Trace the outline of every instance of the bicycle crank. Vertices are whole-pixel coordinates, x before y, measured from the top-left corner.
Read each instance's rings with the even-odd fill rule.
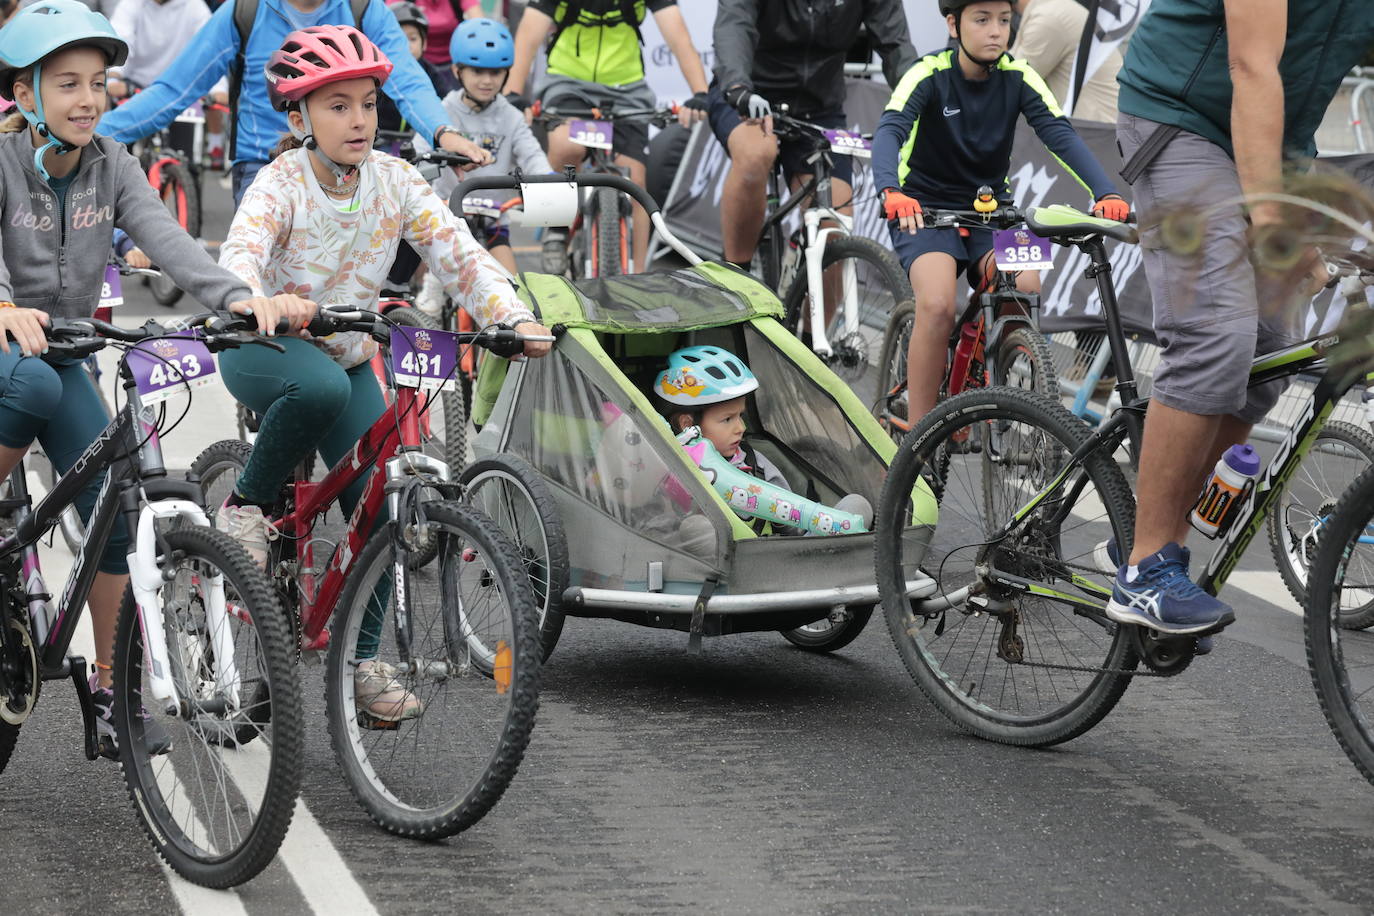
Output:
[[[1188,668],[1195,656],[1197,638],[1191,635],[1179,636],[1164,634],[1143,626],[1130,626],[1137,654],[1150,670],[1162,676],[1170,677],[1178,675]]]

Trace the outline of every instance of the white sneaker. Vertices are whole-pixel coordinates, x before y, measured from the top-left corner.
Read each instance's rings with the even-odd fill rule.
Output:
[[[446,297],[443,285],[432,272],[427,272],[422,281],[420,289],[416,297],[415,306],[424,313],[438,319],[442,313]]]
[[[416,718],[421,714],[423,706],[418,697],[398,679],[396,670],[392,665],[374,659],[359,661],[355,673],[355,703],[359,716],[359,724],[369,728],[393,728],[401,721]]]
[[[276,527],[265,518],[261,508],[255,505],[230,506],[227,497],[215,516],[215,527],[241,544],[259,567],[265,569],[268,558],[268,543],[279,535]]]

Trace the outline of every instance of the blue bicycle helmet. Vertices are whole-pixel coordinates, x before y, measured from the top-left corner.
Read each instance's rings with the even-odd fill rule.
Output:
[[[653,392],[668,403],[689,407],[700,407],[731,400],[759,389],[758,381],[748,367],[730,352],[715,346],[705,345],[679,349],[668,356],[668,367],[657,377]]]
[[[450,55],[453,65],[487,69],[508,69],[514,65],[514,43],[508,27],[498,21],[483,18],[464,21],[453,31],[450,43]]]
[[[43,0],[19,11],[0,31],[0,96],[12,101],[14,83],[20,72],[29,67],[33,67],[34,112],[15,106],[48,142],[34,152],[35,167],[45,182],[49,176],[43,161],[48,148],[56,148],[60,154],[76,148],[56,137],[45,122],[40,90],[41,62],[54,53],[76,46],[92,46],[104,52],[108,66],[122,65],[128,57],[128,45],[115,31],[107,19],[77,0]]]

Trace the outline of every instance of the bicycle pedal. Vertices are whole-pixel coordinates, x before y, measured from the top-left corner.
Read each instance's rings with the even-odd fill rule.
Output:
[[[389,720],[380,718],[364,711],[357,711],[357,722],[360,728],[367,730],[390,731],[397,730],[401,724],[401,720]]]

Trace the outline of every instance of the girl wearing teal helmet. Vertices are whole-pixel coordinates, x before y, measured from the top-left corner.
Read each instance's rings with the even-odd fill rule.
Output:
[[[21,10],[0,31],[0,93],[18,108],[0,127],[0,381],[0,478],[9,475],[36,438],[60,474],[70,469],[85,448],[103,431],[109,419],[88,374],[79,364],[48,363],[38,357],[47,350],[44,328],[50,315],[66,318],[90,317],[95,311],[115,226],[122,229],[169,271],[178,285],[206,305],[255,314],[275,327],[278,303],[252,297],[247,285],[217,265],[168,213],[135,160],[120,143],[95,135],[95,126],[106,105],[105,67],[124,61],[128,49],[105,18],[76,0],[45,0]],[[110,671],[115,623],[127,580],[128,535],[119,517],[89,596],[95,639],[97,673],[93,683],[102,753],[116,755],[111,713]],[[98,479],[77,499],[82,518],[89,518],[101,486]],[[167,748],[165,732],[150,737],[149,746]],[[160,733],[160,726],[149,719],[146,728]]]
[[[722,498],[741,516],[756,520],[756,531],[772,531],[826,536],[866,531],[873,517],[868,501],[856,493],[845,496],[833,507],[822,505],[792,492],[785,477],[769,459],[753,450],[745,441],[747,396],[759,388],[757,379],[745,364],[729,351],[709,345],[679,349],[670,355],[667,368],[657,376],[653,393],[667,404],[664,413],[689,455]]]

